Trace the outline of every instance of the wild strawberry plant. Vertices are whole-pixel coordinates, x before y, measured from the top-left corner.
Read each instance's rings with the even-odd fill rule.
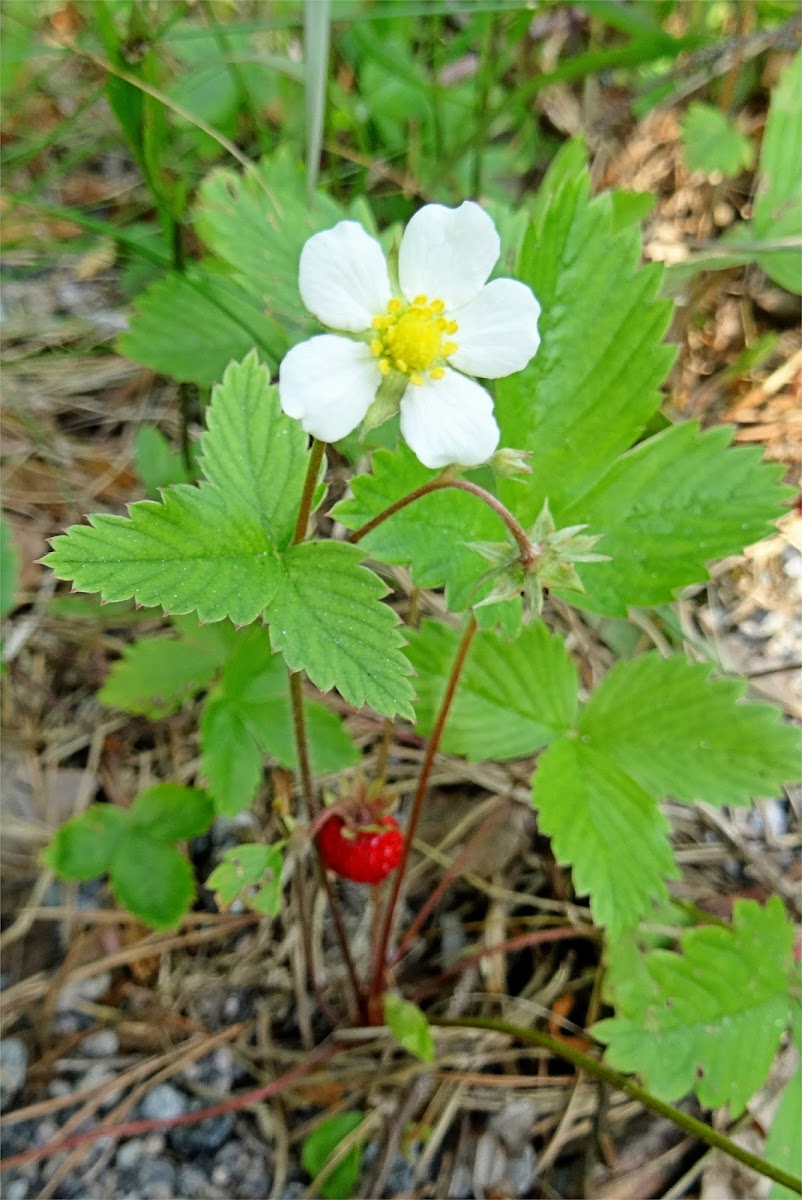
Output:
[[[388,877],[370,979],[358,978],[341,924],[342,950],[361,1019],[389,1022],[403,1043],[425,1058],[432,1053],[424,1016],[396,987],[394,968],[406,944],[398,920],[406,867],[436,752],[494,761],[537,757],[531,789],[540,827],[604,936],[610,1016],[595,1027],[610,1066],[640,1074],[656,1104],[696,1091],[702,1103],[740,1110],[762,1082],[799,1005],[792,981],[792,929],[779,902],[738,902],[732,923],[683,928],[669,890],[679,873],[661,800],[744,807],[798,774],[798,738],[771,706],[746,700],[743,686],[710,663],[652,653],[621,662],[586,694],[564,636],[548,622],[557,605],[609,617],[671,602],[683,587],[707,579],[707,564],[766,535],[790,498],[776,466],[763,463],[757,448],[730,447],[730,430],[668,423],[659,416],[660,389],[673,360],[660,266],[640,266],[639,212],[609,193],[593,196],[581,144],[562,150],[532,204],[495,222],[477,205],[423,207],[402,231],[377,231],[364,201],[344,210],[325,194],[306,204],[303,176],[280,154],[242,177],[217,169],[201,188],[195,226],[218,264],[214,294],[191,271],[159,281],[143,295],[124,345],[130,355],[178,377],[215,385],[198,451],[199,482],[175,482],[122,515],[98,514],[54,540],[49,566],[77,589],[164,610],[173,632],[133,644],[111,671],[100,698],[111,705],[159,718],[203,691],[200,774],[216,813],[232,816],[252,803],[267,759],[299,774],[304,802],[279,808],[286,835],[274,846],[235,849],[208,882],[220,899],[275,913],[286,902],[281,886],[309,845],[318,852],[335,917],[338,896],[324,869],[371,884]],[[160,928],[174,923],[191,900],[190,884],[155,913],[158,891],[141,898],[157,867],[142,839],[175,864],[173,841],[200,831],[200,824],[141,826],[141,796],[126,818],[89,812],[55,836],[48,862],[70,879],[108,872],[118,900]],[[389,721],[411,721],[427,744],[411,809],[390,814],[381,781],[356,778],[359,755],[337,712],[307,692],[306,682],[357,710],[365,706]],[[417,589],[443,588],[449,618],[402,627],[381,567],[407,566]],[[327,442],[333,439],[353,468],[346,499],[327,503]],[[677,934],[658,950],[646,928],[657,913]],[[323,795],[322,778],[338,778],[339,796]],[[326,537],[318,512],[335,522]]]

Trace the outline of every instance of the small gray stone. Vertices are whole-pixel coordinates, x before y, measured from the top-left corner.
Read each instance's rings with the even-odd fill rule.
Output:
[[[93,1058],[114,1057],[119,1051],[119,1036],[115,1029],[102,1029],[86,1037],[81,1044],[81,1050],[84,1055]]]
[[[115,1156],[115,1164],[117,1168],[124,1170],[128,1170],[137,1166],[144,1155],[144,1139],[140,1138],[133,1138],[120,1146]]]
[[[225,1113],[218,1116],[205,1119],[196,1123],[177,1126],[168,1132],[168,1142],[174,1151],[186,1158],[191,1158],[200,1153],[216,1150],[229,1136],[234,1124],[234,1113]],[[195,1100],[190,1103],[189,1111],[198,1111],[209,1106],[207,1101]]]
[[[28,1052],[25,1043],[18,1037],[0,1038],[0,1110],[5,1111],[25,1083],[28,1063]]]
[[[142,1117],[151,1120],[165,1120],[181,1116],[188,1111],[188,1099],[186,1095],[170,1083],[164,1083],[156,1086],[144,1097],[139,1106]]]
[[[84,1074],[81,1086],[87,1088],[109,1083],[116,1078],[115,1071],[98,1062],[91,1065]],[[121,1097],[123,1089],[115,1088],[105,1093],[99,1104],[99,1109],[103,1111],[115,1105]]]
[[[56,1009],[63,1012],[74,1008],[76,1001],[97,1001],[108,991],[111,985],[111,972],[104,971],[84,979],[70,981],[60,992],[56,1004]]]
[[[4,1196],[5,1200],[27,1200],[30,1193],[30,1186],[28,1180],[20,1177],[8,1183],[4,1191]]]
[[[299,1181],[292,1180],[286,1183],[279,1200],[299,1200],[306,1190],[306,1185]]]
[[[512,1157],[508,1158],[505,1171],[505,1178],[516,1196],[522,1197],[531,1196],[531,1188],[536,1172],[536,1156],[532,1144],[527,1144],[520,1153]]]
[[[190,1164],[185,1164],[179,1167],[177,1178],[177,1194],[184,1200],[210,1200],[220,1194],[211,1184],[207,1176],[198,1168]]]
[[[411,1192],[414,1186],[414,1167],[402,1153],[396,1153],[393,1158],[384,1185],[384,1192],[392,1196]]]

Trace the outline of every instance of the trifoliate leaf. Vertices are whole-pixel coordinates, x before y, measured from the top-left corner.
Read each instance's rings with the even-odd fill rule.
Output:
[[[118,846],[111,866],[110,881],[113,892],[121,905],[156,930],[165,930],[175,927],[191,905],[195,894],[195,881],[191,865],[172,845],[154,839],[132,828]]]
[[[280,909],[282,885],[282,865],[285,842],[281,841],[272,845],[244,844],[225,851],[221,862],[206,880],[206,887],[214,891],[219,907],[225,907],[240,899],[246,906],[267,915],[276,915]]]
[[[525,756],[547,745],[572,726],[577,706],[577,672],[560,635],[550,633],[542,621],[534,620],[512,644],[487,631],[475,635],[446,724],[441,745],[444,752],[463,755],[474,761],[485,759],[501,760]],[[431,732],[460,640],[460,633],[438,622],[426,620],[419,631],[409,631],[410,645],[407,652],[416,671],[417,723],[425,737]]]
[[[42,856],[42,861],[61,877],[71,881],[87,881],[105,873],[109,870],[118,845],[127,835],[129,822],[127,812],[110,804],[93,804],[83,813],[67,822],[58,829]]]
[[[694,1089],[704,1107],[728,1105],[734,1118],[765,1081],[789,1016],[789,976],[794,932],[776,895],[763,908],[754,901],[735,901],[732,927],[704,926],[691,929],[681,936],[681,954],[659,949],[646,955],[649,983],[638,995],[630,991],[619,1015],[594,1026],[593,1034],[608,1045],[607,1062],[621,1070],[639,1072],[652,1094],[671,1102]]]
[[[748,804],[753,796],[777,795],[782,783],[798,779],[800,763],[799,731],[782,723],[780,711],[764,703],[737,703],[745,689],[741,681],[710,679],[712,665],[648,654],[613,668],[593,693],[580,718],[579,729],[583,739],[607,755],[654,796],[670,795],[682,801],[737,805]]]
[[[752,143],[721,110],[702,102],[694,102],[689,105],[681,123],[686,162],[691,171],[701,171],[708,174],[719,172],[726,176],[733,176],[752,165],[754,154]]]
[[[579,741],[562,739],[544,752],[533,779],[533,803],[537,809],[539,830],[550,837],[557,862],[571,866],[576,893],[589,894],[593,919],[614,937],[649,913],[653,904],[664,901],[667,895],[665,879],[679,876],[668,839],[668,824],[653,798],[606,756]]]
[[[304,1141],[301,1156],[303,1168],[314,1178],[319,1174],[344,1138],[361,1125],[365,1116],[360,1110],[336,1114],[323,1119]],[[332,1171],[321,1185],[322,1200],[348,1200],[353,1194],[362,1166],[362,1146],[358,1143]]]
[[[291,344],[316,328],[317,324],[304,307],[298,288],[298,269],[301,250],[308,238],[317,231],[331,227],[345,216],[343,210],[325,194],[317,193],[310,204],[308,199],[305,172],[290,152],[280,151],[241,176],[224,168],[215,169],[202,183],[195,215],[197,231],[209,247],[233,268],[236,283],[247,290],[284,328]]]
[[[214,819],[214,808],[207,792],[173,783],[162,783],[147,789],[136,797],[129,811],[132,828],[158,841],[171,842],[196,837],[206,832]]]
[[[570,593],[571,602],[611,616],[624,616],[629,605],[657,605],[673,599],[676,589],[707,578],[706,562],[741,551],[744,546],[767,535],[792,490],[781,486],[782,465],[761,463],[761,450],[755,447],[728,448],[732,429],[720,426],[701,433],[691,421],[666,430],[628,452],[588,494],[563,511],[560,524],[587,523],[593,532],[605,532],[600,548],[612,561],[583,565],[581,572],[585,595]]]
[[[281,657],[272,653],[267,630],[256,626],[241,637],[239,647],[226,665],[219,684],[209,696],[201,724],[202,771],[208,780],[218,810],[230,816],[249,806],[260,780],[263,755],[270,755],[283,766],[296,770],[297,760],[287,666]],[[306,727],[313,773],[323,776],[358,762],[359,753],[343,727],[341,719],[319,702],[304,700]]]
[[[431,1030],[425,1015],[417,1005],[395,993],[386,993],[383,999],[384,1020],[393,1035],[403,1048],[425,1062],[432,1062],[434,1058],[434,1044]]]
[[[228,282],[204,272],[193,271],[188,274],[170,274],[156,281],[137,297],[129,328],[118,340],[119,350],[128,357],[180,381],[208,386],[220,381],[229,363],[241,359],[256,345],[267,362],[275,367],[287,347],[281,332],[248,295]]]
[[[798,183],[802,175],[802,53],[798,53],[785,70],[773,92],[763,138],[758,176],[759,182],[753,208],[752,230],[756,239],[772,241],[789,238],[802,239],[802,196]],[[797,294],[802,293],[802,249],[798,247],[760,253],[758,260],[760,265],[775,282]]]
[[[532,475],[522,482],[501,482],[500,494],[526,527],[533,522],[547,497],[559,525],[574,523],[563,519],[564,509],[596,483],[641,433],[660,402],[659,386],[670,367],[674,351],[661,342],[670,318],[670,304],[656,298],[662,267],[640,267],[641,239],[636,225],[616,226],[614,206],[608,193],[591,199],[587,169],[576,170],[579,155],[563,156],[559,172],[549,172],[538,196],[537,214],[524,239],[517,274],[533,291],[542,306],[539,328],[542,341],[537,353],[524,371],[497,382],[495,412],[501,428],[501,444],[530,451]],[[607,526],[591,523],[591,531],[607,534]]]
[[[230,624],[223,623],[202,627],[189,625],[185,633],[177,638],[165,637],[142,638],[125,649],[121,658],[115,662],[97,697],[103,704],[156,719],[173,713],[189,698],[206,686],[231,652],[236,632]]]
[[[0,618],[6,615],[14,608],[19,569],[19,555],[10,526],[4,518],[0,518]]]
[[[196,487],[178,485],[165,492],[162,502],[143,501],[130,506],[128,517],[101,515],[90,518],[90,526],[75,526],[53,542],[53,552],[44,559],[60,578],[71,579],[78,590],[98,591],[109,601],[132,597],[145,606],[160,605],[173,614],[196,611],[202,621],[216,621],[228,615],[237,624],[248,624],[263,611],[281,580],[276,548],[287,541],[290,507],[305,472],[305,458],[300,449],[305,437],[298,424],[281,412],[276,389],[270,387],[268,373],[251,355],[241,364],[232,365],[214,394],[208,418],[211,430],[202,438],[203,468],[208,480]]]
[[[321,692],[336,687],[346,701],[357,708],[367,704],[385,716],[400,715],[411,718],[413,688],[407,677],[412,671],[401,649],[403,642],[394,610],[379,601],[387,589],[378,577],[360,564],[362,549],[340,542],[309,542],[291,548],[281,559],[279,583],[269,609],[271,640],[293,670],[304,670]]]
[[[420,589],[445,586],[448,606],[453,611],[461,611],[488,594],[491,586],[476,588],[477,582],[487,570],[485,562],[471,547],[471,542],[498,541],[504,536],[504,524],[479,499],[454,489],[444,489],[415,501],[384,522],[358,543],[371,555],[388,564],[410,565],[414,582]],[[435,478],[440,473],[424,467],[406,445],[402,444],[396,451],[380,450],[373,455],[372,474],[358,476],[351,481],[353,497],[339,502],[330,514],[349,529],[357,529],[397,500]]]
[[[779,1105],[775,1113],[766,1142],[764,1153],[768,1162],[797,1176],[802,1176],[802,1068],[798,1067],[794,1075],[786,1085]],[[769,1194],[769,1200],[794,1200],[798,1194],[775,1182]]]

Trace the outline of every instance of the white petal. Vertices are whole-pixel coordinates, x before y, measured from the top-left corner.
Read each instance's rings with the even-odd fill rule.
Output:
[[[457,208],[448,208],[438,204],[425,205],[410,219],[402,238],[399,251],[399,280],[402,291],[409,301],[421,293],[431,299],[443,299],[447,308],[455,308],[465,304],[478,294],[499,257],[500,241],[491,217],[475,203],[467,201]]]
[[[424,466],[435,468],[456,464],[463,466],[474,466],[486,461],[494,452],[499,442],[499,430],[494,418],[492,398],[480,385],[451,370],[446,370],[445,376],[438,380],[426,378],[421,386],[409,385],[401,401],[401,433]]]
[[[314,235],[305,244],[301,253],[299,272],[299,288],[304,304],[323,324],[335,329],[358,332],[368,329],[373,318],[384,311],[392,293],[384,254],[378,242],[367,234],[362,225],[352,221],[343,221],[330,229]]]
[[[453,366],[471,375],[494,379],[522,370],[536,353],[540,340],[537,325],[541,307],[528,286],[512,279],[498,279],[487,284],[473,300],[461,308],[446,312],[448,317],[458,322],[459,327],[454,339],[460,348],[448,359]]]
[[[281,407],[286,414],[299,420],[304,430],[323,441],[334,442],[346,436],[359,425],[373,400],[382,378],[375,358],[365,344],[333,335],[320,335],[298,344],[290,350],[281,364],[278,384]]]

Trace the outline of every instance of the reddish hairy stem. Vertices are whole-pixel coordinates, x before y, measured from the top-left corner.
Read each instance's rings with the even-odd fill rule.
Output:
[[[387,954],[397,905],[414,838],[428,787],[428,781],[461,673],[478,626],[475,617],[471,614],[459,646],[449,677],[432,734],[427,744],[416,789],[409,821],[405,834],[402,858],[394,877],[390,895],[385,912],[381,935],[377,945],[370,999],[370,1017],[378,1020],[378,1003],[384,984]]]
[[[345,1049],[346,1045],[342,1043],[333,1043],[312,1051],[304,1061],[270,1083],[254,1090],[215,1105],[177,1117],[134,1121],[111,1126],[103,1126],[76,1134],[64,1139],[57,1139],[43,1146],[34,1148],[0,1160],[0,1170],[35,1162],[62,1151],[106,1137],[114,1138],[139,1136],[151,1132],[156,1132],[194,1123],[230,1112],[239,1110],[260,1102],[285,1090],[315,1067],[320,1066]]]
[[[308,466],[293,539],[293,546],[305,540],[308,525],[319,472],[325,450],[326,443],[315,438],[312,444]]]
[[[461,478],[442,476],[427,482],[390,505],[364,525],[349,534],[347,540],[356,543],[386,520],[413,502],[429,494],[448,488],[464,491],[479,498],[500,517],[512,535],[521,553],[521,560],[525,568],[531,568],[536,560],[535,550],[521,525],[502,502],[481,486]]]

